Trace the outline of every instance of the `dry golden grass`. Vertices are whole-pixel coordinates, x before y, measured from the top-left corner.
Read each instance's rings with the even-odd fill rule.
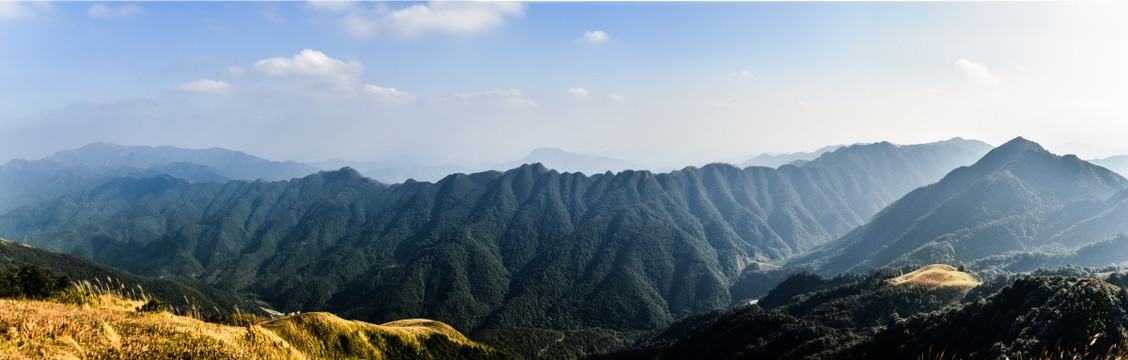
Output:
[[[485,349],[485,347],[473,342],[448,325],[437,321],[422,319],[400,320],[378,325],[357,321],[345,320],[328,313],[304,313],[264,322],[258,325],[281,337],[303,354],[308,354],[314,357],[340,357],[342,353],[355,358],[381,358],[396,357],[394,352],[409,348],[423,348],[425,340],[435,335],[445,336],[449,341],[462,346],[476,347]]]
[[[137,302],[103,294],[101,304],[80,306],[39,301],[0,299],[0,359],[169,359],[174,358],[253,359],[387,358],[386,345],[400,345],[399,350],[419,346],[424,339],[440,334],[461,345],[485,349],[445,324],[429,320],[405,320],[379,325],[341,319],[329,313],[307,313],[269,320],[249,326],[229,326],[205,322],[191,317],[177,316],[166,312],[156,313],[135,311]]]
[[[922,285],[948,287],[956,287],[969,289],[982,284],[975,277],[970,274],[958,271],[958,269],[952,266],[943,264],[935,264],[925,266],[917,270],[889,280],[890,283],[896,285]]]

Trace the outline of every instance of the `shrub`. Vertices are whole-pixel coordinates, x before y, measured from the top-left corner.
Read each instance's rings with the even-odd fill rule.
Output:
[[[152,313],[166,312],[170,310],[168,305],[166,305],[163,301],[156,299],[152,299],[140,307],[136,308],[138,312],[154,312]]]

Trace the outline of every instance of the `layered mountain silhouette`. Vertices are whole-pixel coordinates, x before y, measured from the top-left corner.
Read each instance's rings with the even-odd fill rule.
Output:
[[[642,167],[629,161],[615,158],[574,153],[554,148],[539,148],[532,151],[525,157],[517,161],[504,163],[496,166],[501,169],[509,169],[525,164],[539,163],[548,168],[563,172],[580,172],[586,174],[597,174],[610,171],[615,172],[631,169],[641,169]]]
[[[796,165],[800,165],[805,162],[815,159],[825,153],[834,151],[844,146],[841,145],[833,145],[820,148],[811,152],[783,153],[781,154],[771,153],[767,153],[758,155],[740,163],[740,167],[759,166],[775,168],[780,166],[789,164]]]
[[[1072,249],[1106,240],[1128,230],[1128,210],[1124,201],[1128,195],[1128,180],[1107,169],[1085,162],[1072,155],[1056,156],[1035,143],[1019,137],[991,151],[973,165],[954,170],[937,183],[913,191],[877,214],[870,222],[835,241],[789,262],[796,266],[810,266],[828,275],[846,271],[864,271],[873,267],[941,262],[970,262],[1009,253]]]
[[[801,166],[736,168],[722,163],[661,174],[642,171],[596,174],[560,173],[535,163],[507,171],[451,175],[436,183],[413,182],[386,186],[347,168],[279,182],[194,183],[169,176],[119,179],[86,191],[18,209],[0,217],[0,233],[7,238],[79,256],[149,276],[190,276],[220,288],[254,295],[283,310],[326,310],[375,322],[408,317],[426,317],[446,322],[460,329],[533,327],[563,329],[591,327],[650,330],[693,312],[727,307],[735,300],[730,290],[745,271],[787,259],[845,234],[912,189],[935,181],[951,169],[974,161],[990,148],[981,142],[957,139],[912,147],[882,143],[844,147]]]
[[[1118,173],[1122,176],[1128,176],[1128,155],[1118,155],[1099,159],[1088,160],[1093,164],[1101,166]]]
[[[502,171],[518,167],[522,165],[539,163],[547,168],[562,172],[581,172],[588,175],[604,173],[608,171],[617,172],[630,169],[639,170],[646,169],[646,166],[620,159],[582,154],[555,148],[536,148],[521,159],[499,163],[455,164],[437,158],[425,156],[411,156],[385,161],[350,161],[336,159],[314,164],[325,170],[335,170],[344,167],[351,167],[368,177],[384,183],[401,183],[409,180],[435,182],[453,173],[469,173],[496,170]]]
[[[106,143],[95,143],[76,149],[63,151],[39,160],[12,160],[0,166],[0,188],[6,189],[0,193],[0,213],[20,206],[51,199],[66,194],[90,189],[116,178],[154,176],[164,174],[194,182],[203,181],[221,182],[235,179],[254,180],[281,180],[304,176],[316,172],[315,168],[301,163],[270,161],[240,152],[218,148],[194,150],[171,147],[125,146]]]

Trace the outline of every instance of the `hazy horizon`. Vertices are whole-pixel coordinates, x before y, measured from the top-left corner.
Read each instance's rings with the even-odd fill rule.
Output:
[[[109,2],[0,2],[0,42],[6,45],[0,75],[0,163],[16,158],[36,159],[94,142],[191,148],[223,147],[270,159],[312,162],[334,159],[381,161],[406,157],[429,158],[461,164],[511,162],[542,146],[642,163],[728,161],[764,153],[808,152],[830,145],[887,141],[907,145],[963,137],[997,145],[1021,135],[1059,153],[1074,153],[1086,159],[1127,153],[1124,100],[1128,95],[1127,5],[1118,3],[621,3],[209,2],[205,3]]]

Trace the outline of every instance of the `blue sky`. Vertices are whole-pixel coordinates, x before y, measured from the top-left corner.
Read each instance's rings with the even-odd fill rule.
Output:
[[[738,3],[561,2],[543,3],[289,2],[0,2],[0,159],[36,158],[96,141],[136,145],[170,145],[193,148],[226,147],[274,159],[321,160],[332,158],[382,160],[422,154],[457,162],[499,162],[518,158],[540,146],[649,162],[693,162],[733,160],[762,152],[805,151],[832,144],[881,141],[916,143],[962,136],[997,144],[1020,134],[1057,150],[1092,157],[1127,152],[1128,46],[1128,10],[1119,3]]]

